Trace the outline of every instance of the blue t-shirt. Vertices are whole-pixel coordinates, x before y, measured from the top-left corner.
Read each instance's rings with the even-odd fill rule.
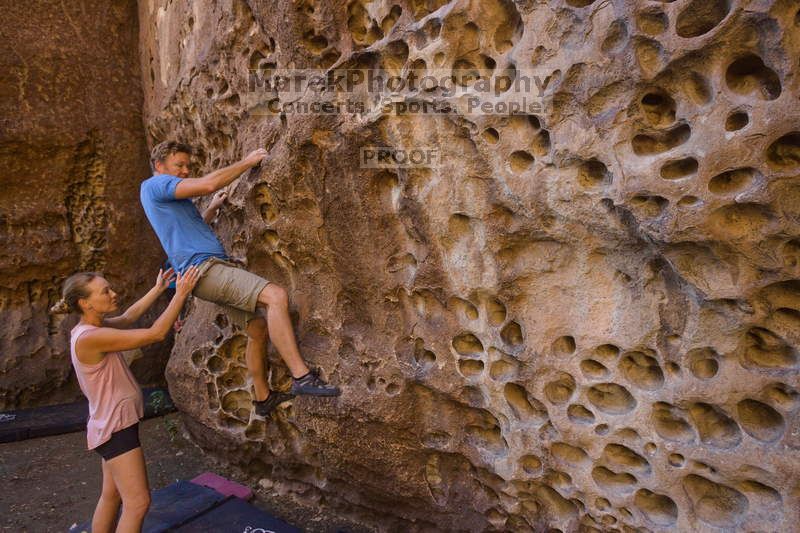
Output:
[[[178,272],[182,272],[191,265],[197,265],[211,257],[227,258],[224,248],[212,230],[205,222],[192,201],[188,199],[175,199],[175,190],[181,179],[173,175],[158,174],[142,182],[140,189],[140,199],[145,212],[165,251],[171,264]]]

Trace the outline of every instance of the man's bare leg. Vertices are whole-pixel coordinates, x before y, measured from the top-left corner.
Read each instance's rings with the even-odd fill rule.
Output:
[[[246,362],[253,382],[255,395],[254,402],[255,413],[260,416],[266,417],[281,404],[292,398],[293,394],[277,391],[270,391],[266,375],[264,362],[269,338],[266,321],[262,316],[250,321],[247,326],[248,341],[245,352]]]
[[[250,321],[247,325],[246,331],[248,338],[245,353],[246,363],[252,379],[255,393],[255,399],[258,401],[264,401],[269,395],[269,389],[266,377],[264,361],[269,338],[266,322],[263,318],[259,317]]]
[[[258,306],[261,313],[266,305],[268,333],[280,355],[288,367],[293,379],[290,391],[291,395],[336,396],[340,395],[340,389],[324,381],[319,375],[317,371],[311,371],[301,357],[295,338],[288,310],[288,295],[284,288],[270,282],[259,295]]]
[[[259,295],[258,300],[258,306],[262,309],[266,307],[268,334],[289,370],[293,378],[299,378],[309,373],[309,369],[300,355],[293,330],[288,309],[288,295],[285,289],[273,283],[268,283]]]

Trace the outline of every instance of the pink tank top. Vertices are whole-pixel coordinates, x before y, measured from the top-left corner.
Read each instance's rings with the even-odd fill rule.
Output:
[[[108,352],[100,363],[92,364],[84,364],[78,360],[75,349],[77,340],[83,333],[97,327],[89,324],[79,324],[71,330],[71,359],[81,389],[89,403],[89,419],[87,425],[87,439],[88,449],[93,449],[109,440],[112,433],[137,423],[143,416],[143,398],[140,386],[131,372],[121,352]]]

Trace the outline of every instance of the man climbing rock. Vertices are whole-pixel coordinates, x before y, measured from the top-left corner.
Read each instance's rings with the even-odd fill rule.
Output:
[[[174,141],[165,141],[154,147],[151,154],[151,166],[155,174],[141,184],[140,197],[145,212],[165,251],[172,266],[181,273],[194,264],[198,266],[201,276],[193,292],[194,296],[226,307],[228,312],[247,334],[246,361],[254,386],[256,415],[267,416],[275,407],[296,395],[337,396],[341,390],[324,382],[316,369],[309,369],[299,353],[289,315],[287,290],[230,262],[222,245],[208,224],[224,201],[224,194],[216,194],[209,209],[201,216],[191,198],[213,194],[227,186],[247,170],[258,165],[267,157],[264,149],[255,150],[238,162],[199,178],[190,178],[191,146]],[[270,337],[293,377],[290,393],[270,391],[265,375],[264,358],[267,343]]]

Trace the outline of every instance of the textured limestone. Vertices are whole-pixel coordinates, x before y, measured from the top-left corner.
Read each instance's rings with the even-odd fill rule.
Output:
[[[48,308],[58,300],[62,280],[77,270],[103,270],[126,303],[147,290],[155,277],[160,255],[155,237],[140,224],[143,218],[137,199],[138,184],[148,172],[146,148],[141,121],[142,94],[136,50],[137,36],[135,1],[39,2],[5,2],[0,29],[0,164],[4,170],[0,198],[0,375],[0,410],[71,399],[81,395],[71,371],[67,334],[75,319],[47,315]],[[168,354],[164,347],[145,350],[146,358],[133,364],[134,372],[144,384],[159,380]]]
[[[196,301],[167,368],[172,392],[202,446],[274,482],[277,489],[307,501],[333,505],[394,530],[719,531],[715,529],[790,531],[798,522],[800,290],[800,137],[797,70],[800,48],[800,13],[794,1],[480,1],[226,2],[148,0],[139,4],[146,129],[151,142],[174,136],[199,146],[198,170],[208,171],[258,147],[270,147],[272,157],[261,169],[238,180],[215,227],[233,256],[289,290],[302,352],[345,390],[339,400],[298,399],[271,420],[253,418],[243,355],[244,338],[215,306]],[[366,117],[259,114],[248,88],[248,69],[323,68],[364,66],[398,72],[408,68],[467,69],[488,76],[534,68],[547,72],[550,106],[538,116],[373,115]],[[358,167],[359,148],[371,146],[440,146],[442,164],[436,169],[371,170]],[[286,385],[286,371],[270,351],[273,385]],[[436,91],[419,98],[437,101]]]

